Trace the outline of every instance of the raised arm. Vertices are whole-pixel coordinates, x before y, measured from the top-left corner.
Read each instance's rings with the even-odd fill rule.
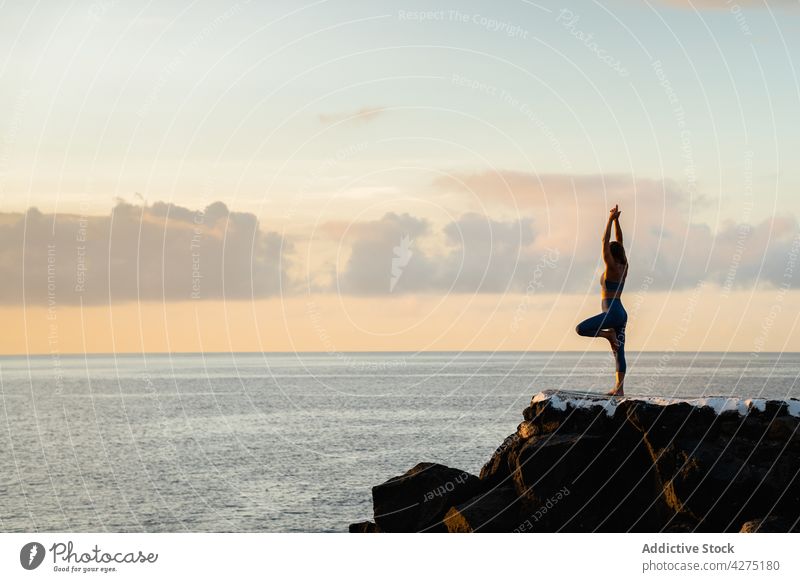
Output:
[[[611,241],[611,225],[615,224],[617,228],[617,237],[619,237],[622,233],[617,220],[619,217],[619,205],[615,205],[608,214],[608,222],[606,222],[606,228],[603,234],[603,261],[607,264],[611,263],[614,259],[611,255],[611,245],[609,244]]]
[[[602,241],[602,254],[604,262],[607,264],[613,261],[610,249],[610,242],[612,225],[615,220],[614,216],[617,208],[613,208],[610,212],[603,236]]]
[[[619,220],[619,211],[614,220],[615,232],[616,240],[621,244],[623,244],[623,236],[621,226]]]

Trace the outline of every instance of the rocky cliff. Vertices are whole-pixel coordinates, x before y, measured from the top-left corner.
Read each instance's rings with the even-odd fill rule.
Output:
[[[477,475],[433,463],[420,463],[405,473],[372,488],[374,520],[350,525],[350,532],[624,532],[628,531],[649,532],[783,532],[800,530],[800,400],[746,400],[719,398],[688,400],[648,398],[612,398],[574,393],[547,391],[535,395],[515,433],[506,438]]]

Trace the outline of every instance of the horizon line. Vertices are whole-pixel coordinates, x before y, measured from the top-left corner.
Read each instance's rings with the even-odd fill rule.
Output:
[[[364,355],[377,354],[450,354],[458,353],[471,354],[552,354],[557,353],[572,354],[603,353],[608,350],[594,349],[586,350],[422,350],[418,351],[408,350],[360,350],[331,352],[323,350],[271,351],[252,350],[244,351],[160,351],[153,352],[139,351],[107,352],[52,352],[14,353],[0,354],[0,359],[19,358],[51,358],[91,356],[202,356],[225,355],[290,355],[299,354],[336,356],[340,354],[360,354]],[[738,350],[635,350],[628,353],[641,354],[661,354],[665,353],[686,354],[749,354],[753,355],[800,354],[800,351],[764,351],[758,352]]]

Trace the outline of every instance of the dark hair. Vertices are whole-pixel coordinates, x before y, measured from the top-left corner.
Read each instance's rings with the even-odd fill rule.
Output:
[[[616,241],[611,241],[609,246],[611,255],[612,255],[616,262],[627,265],[627,259],[625,251],[623,246],[620,242]]]

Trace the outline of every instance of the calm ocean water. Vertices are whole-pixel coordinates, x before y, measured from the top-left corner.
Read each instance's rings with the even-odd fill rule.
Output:
[[[613,370],[610,356],[597,353],[399,353],[363,354],[292,354],[176,355],[0,358],[0,530],[11,531],[346,531],[347,524],[371,516],[370,487],[423,461],[435,461],[476,473],[503,438],[514,431],[531,396],[542,389],[608,390]],[[705,354],[631,353],[626,391],[631,395],[800,397],[800,354]]]

